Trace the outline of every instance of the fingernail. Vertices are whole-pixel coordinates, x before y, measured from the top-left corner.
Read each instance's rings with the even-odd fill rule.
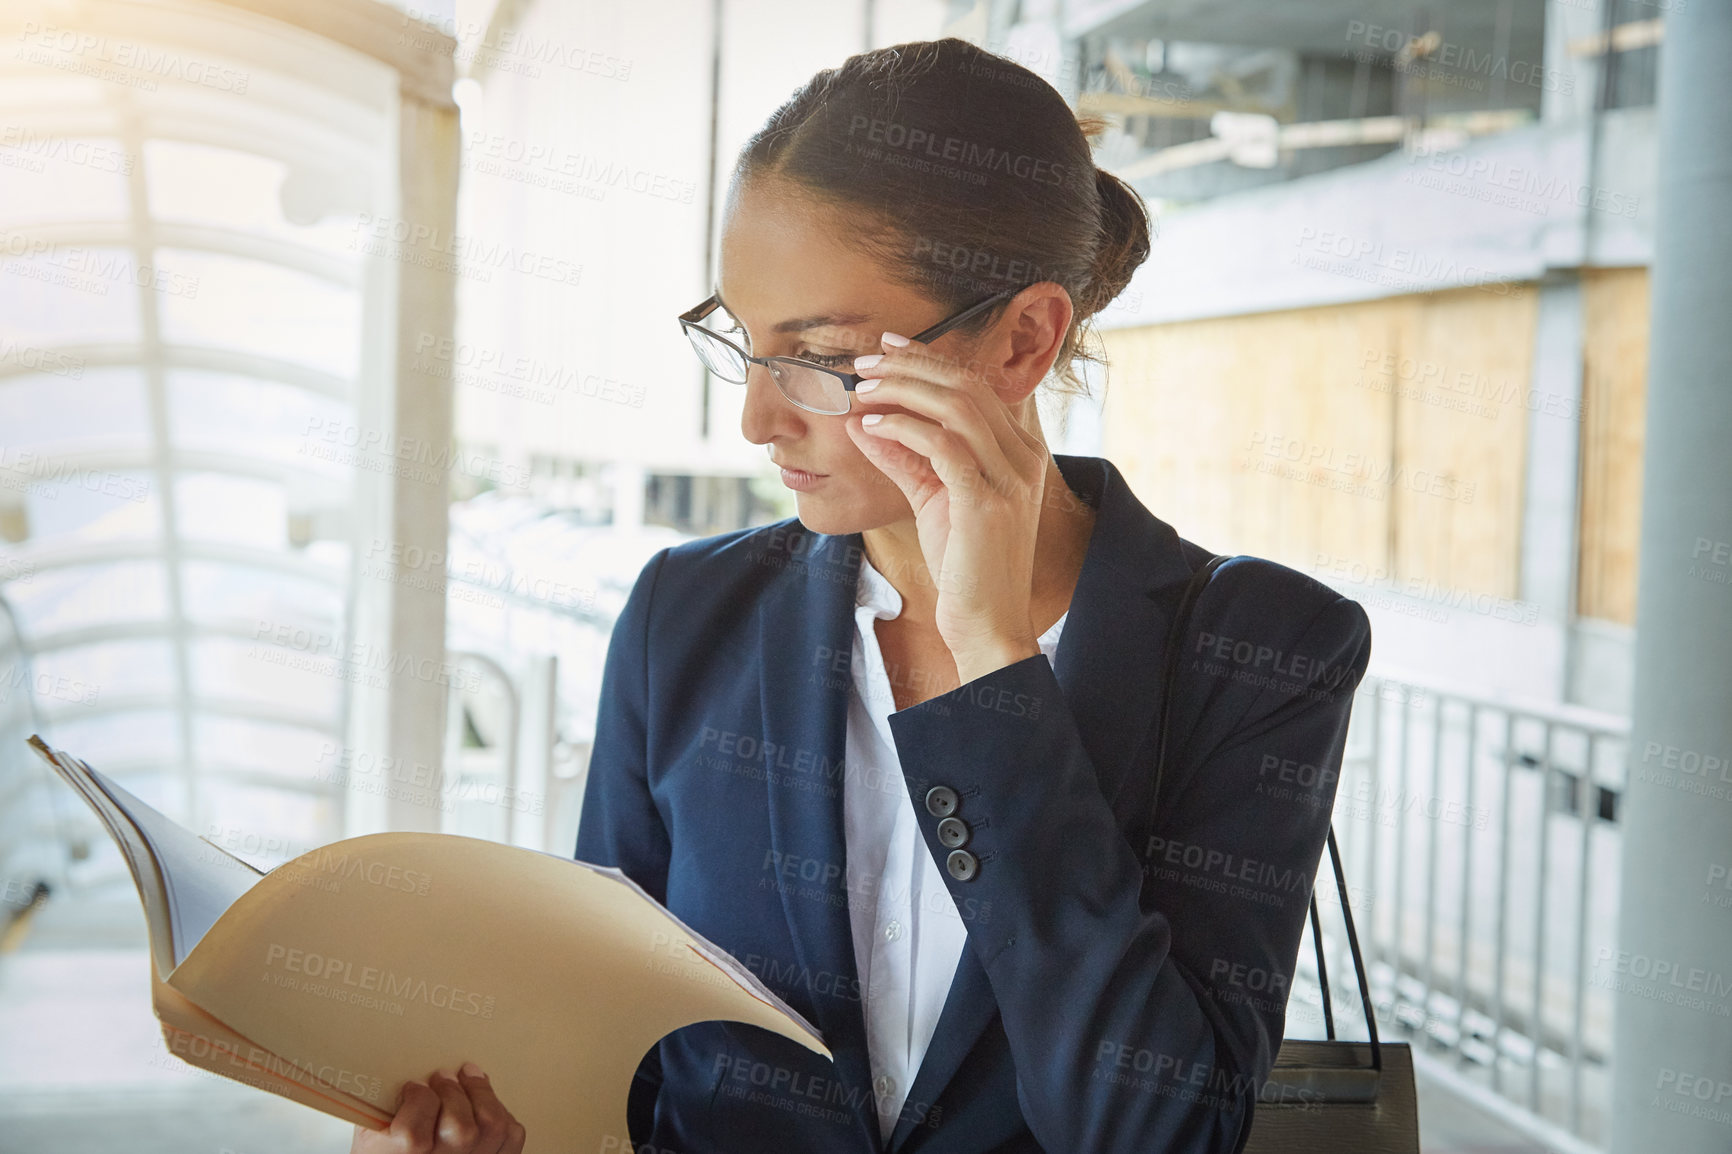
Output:
[[[880,384],[880,379],[876,378],[867,378],[861,380],[856,386],[855,393],[864,393],[876,388]]]
[[[486,1075],[474,1062],[465,1062],[460,1068],[460,1072],[466,1076],[485,1079]]]
[[[909,338],[892,332],[883,332],[881,339],[886,344],[895,347],[901,347],[909,344]]]
[[[883,354],[870,354],[857,357],[854,361],[854,368],[859,371],[871,368],[880,362],[883,358]]]
[[[880,422],[884,415],[876,412],[862,417],[862,426],[871,426]]]

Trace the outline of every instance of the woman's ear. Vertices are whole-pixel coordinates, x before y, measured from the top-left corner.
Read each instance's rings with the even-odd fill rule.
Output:
[[[1062,347],[1074,314],[1074,307],[1066,290],[1056,282],[1044,281],[1030,286],[1013,297],[995,330],[990,358],[992,378],[988,382],[1006,404],[1015,405],[1030,395],[1050,371]]]

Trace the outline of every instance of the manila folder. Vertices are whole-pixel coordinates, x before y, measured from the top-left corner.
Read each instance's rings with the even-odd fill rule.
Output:
[[[471,1060],[487,1071],[499,1097],[527,1131],[525,1154],[630,1146],[624,1118],[632,1077],[647,1050],[673,1029],[711,1019],[760,1025],[828,1058],[832,1055],[815,1029],[729,955],[694,932],[618,870],[481,839],[432,833],[385,833],[340,840],[263,873],[188,832],[77,759],[32,737],[31,744],[89,803],[122,849],[140,889],[151,939],[153,1003],[169,1050],[192,1064],[371,1128],[387,1126],[403,1084]]]

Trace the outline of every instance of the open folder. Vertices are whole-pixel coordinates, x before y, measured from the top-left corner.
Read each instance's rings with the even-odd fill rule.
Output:
[[[819,1033],[732,957],[687,927],[620,871],[536,851],[450,834],[388,833],[346,838],[263,873],[175,823],[82,762],[32,736],[29,744],[88,802],[119,846],[135,879],[148,922],[154,1007],[170,1052],[196,1066],[376,1130],[389,1124],[402,1084],[472,1060],[488,1073],[499,1098],[527,1130],[525,1154],[629,1148],[625,1107],[633,1075],[647,1050],[667,1032],[698,1021],[726,1019],[762,1026],[830,1058]]]

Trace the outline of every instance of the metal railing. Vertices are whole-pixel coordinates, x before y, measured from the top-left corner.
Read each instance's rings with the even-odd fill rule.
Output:
[[[1412,1044],[1417,1067],[1446,1076],[1452,1086],[1544,1142],[1574,1150],[1596,1149],[1605,1131],[1612,1016],[1610,981],[1598,975],[1615,946],[1619,866],[1618,807],[1625,778],[1628,720],[1585,708],[1512,701],[1383,674],[1366,676],[1356,698],[1333,814],[1381,1029]],[[1309,950],[1301,950],[1302,978],[1288,1019],[1303,1020],[1305,1003],[1316,999],[1315,974],[1302,967]],[[1325,929],[1326,954],[1344,950],[1344,941]],[[1345,960],[1330,971],[1352,977]],[[1337,997],[1336,1007],[1356,1005],[1356,999]]]

